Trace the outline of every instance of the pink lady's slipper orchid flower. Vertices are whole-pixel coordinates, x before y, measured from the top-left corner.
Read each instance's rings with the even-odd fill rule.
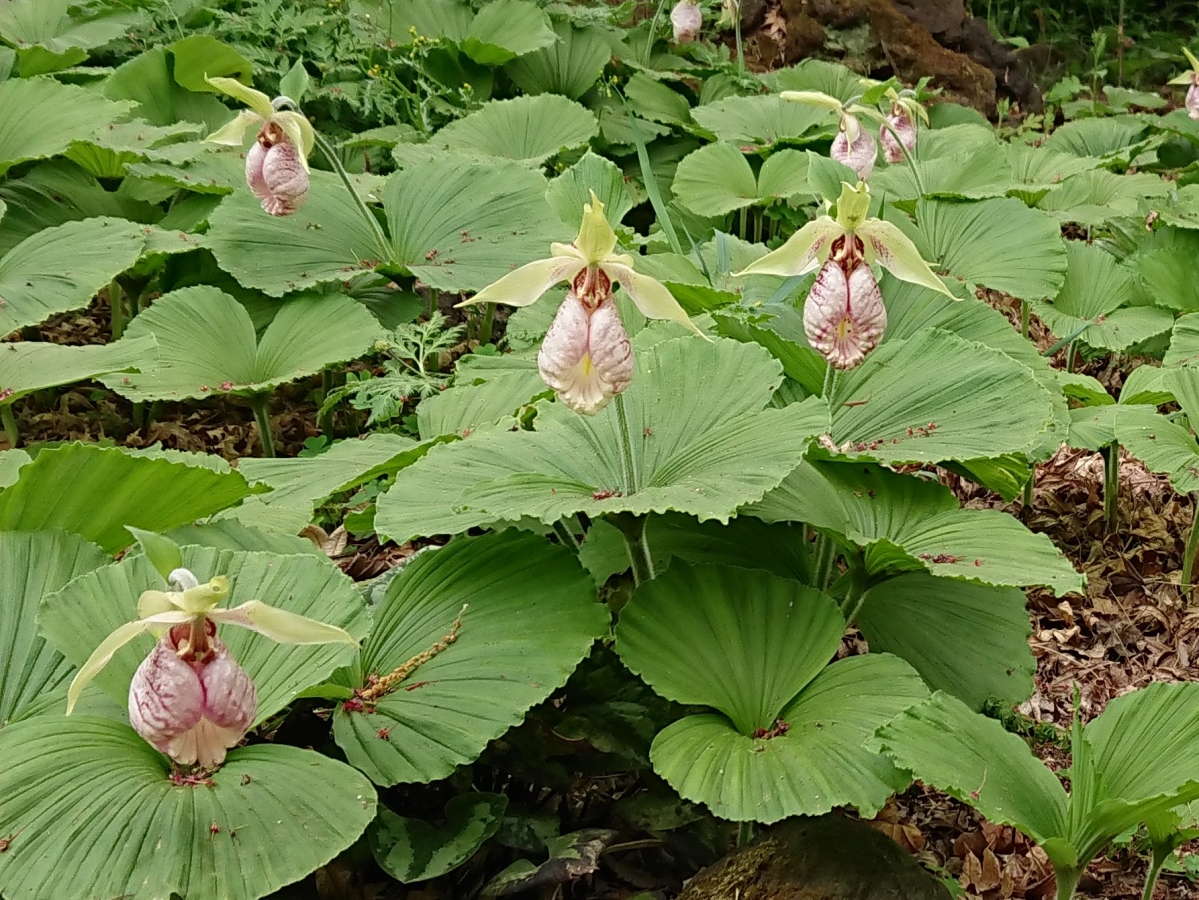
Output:
[[[684,44],[692,42],[698,38],[702,25],[702,14],[695,0],[680,0],[672,9],[670,16],[673,29],[673,37],[676,44]]]
[[[905,156],[904,149],[909,154],[914,152],[917,139],[917,122],[918,118],[927,127],[928,117],[924,107],[917,102],[910,90],[898,93],[892,90],[887,93],[892,102],[891,112],[880,127],[880,139],[886,160],[891,164],[903,163]]]
[[[811,346],[835,369],[848,369],[859,365],[881,340],[886,326],[886,310],[871,265],[876,262],[898,278],[937,291],[955,299],[920,256],[919,251],[895,224],[867,217],[871,198],[865,184],[860,182],[856,188],[844,183],[837,205],[837,218],[823,215],[806,224],[782,246],[759,259],[735,275],[763,274],[792,277],[820,269],[804,307],[805,332]]]
[[[565,281],[571,286],[543,342],[538,357],[539,373],[564,404],[583,415],[595,415],[630,384],[634,372],[630,341],[619,317],[612,294],[613,284],[619,284],[646,318],[671,320],[701,334],[665,286],[653,278],[634,272],[632,256],[616,254],[617,237],[604,215],[602,204],[592,191],[590,204],[586,204],[578,236],[571,245],[551,244],[551,257],[526,264],[490,285],[460,306],[490,302],[516,306],[529,306],[555,284]]]
[[[198,764],[208,770],[224,762],[227,750],[239,742],[256,719],[257,701],[254,683],[215,634],[219,622],[249,628],[277,642],[293,644],[358,643],[342,629],[252,600],[230,609],[215,608],[228,595],[229,581],[220,575],[201,585],[188,569],[172,570],[167,582],[176,591],[145,591],[138,600],[139,620],[122,626],[103,640],[77,674],[69,687],[67,713],[71,713],[85,687],[108,663],[120,648],[146,631],[160,636],[157,645],[135,672],[129,691],[129,713],[132,726],[146,741],[180,765]]]
[[[245,132],[250,127],[259,128],[256,141],[247,152],[245,173],[248,186],[261,203],[264,210],[273,216],[285,216],[296,212],[304,203],[309,187],[309,169],[307,159],[315,143],[312,126],[304,116],[292,110],[277,110],[268,96],[231,78],[205,78],[209,84],[248,106],[230,122],[205,139],[209,142],[238,147],[243,145]]]
[[[1189,85],[1184,103],[1190,118],[1199,120],[1199,60],[1187,48],[1183,47],[1182,51],[1186,57],[1191,67],[1190,71],[1169,81],[1170,85]]]
[[[861,180],[867,180],[874,170],[878,150],[877,144],[872,135],[862,128],[857,116],[861,114],[874,115],[877,119],[877,112],[856,104],[846,105],[836,98],[818,91],[784,91],[779,95],[785,100],[819,106],[835,111],[839,116],[839,131],[832,144],[830,157],[852,169]]]

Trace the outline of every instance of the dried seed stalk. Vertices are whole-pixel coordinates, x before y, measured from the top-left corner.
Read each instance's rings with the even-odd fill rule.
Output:
[[[452,625],[448,633],[430,647],[410,659],[385,676],[373,681],[369,686],[358,692],[357,699],[363,702],[370,703],[393,691],[418,668],[442,652],[457,640],[462,624],[462,618],[468,607],[464,605]]]

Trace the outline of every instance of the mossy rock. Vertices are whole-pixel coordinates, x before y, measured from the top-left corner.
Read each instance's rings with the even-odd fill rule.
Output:
[[[949,891],[890,838],[865,823],[833,812],[820,817],[791,819],[777,825],[691,879],[678,900],[811,900],[950,900]]]

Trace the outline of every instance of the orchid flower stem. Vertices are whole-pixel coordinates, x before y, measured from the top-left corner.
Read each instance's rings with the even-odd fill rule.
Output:
[[[741,5],[738,1],[734,17],[734,31],[739,74],[744,77],[746,73],[746,69],[743,49],[741,29]]]
[[[622,456],[622,472],[625,484],[624,491],[626,495],[635,493],[638,489],[627,416],[623,394],[617,394],[614,400],[618,422],[618,427]]]
[[[12,403],[5,403],[0,406],[0,415],[9,446],[9,449],[14,449],[18,447],[21,441],[19,429],[14,416]]]
[[[831,409],[837,384],[839,374],[839,370],[831,366],[827,365],[822,388],[821,395],[826,401]]]
[[[1196,553],[1199,548],[1199,511],[1199,498],[1192,493],[1191,498],[1194,505],[1194,512],[1195,518],[1192,523],[1191,529],[1185,546],[1181,584],[1182,590],[1188,597],[1193,585],[1192,580]],[[8,409],[7,405],[2,409]]]
[[[256,394],[246,398],[254,413],[258,428],[264,457],[272,458],[276,456],[270,423],[269,404],[269,394]]]
[[[666,0],[659,0],[652,20],[643,55],[642,64],[648,66],[656,40],[659,23],[666,4]]]
[[[126,323],[121,286],[115,278],[110,282],[109,291],[111,331],[113,340],[119,340],[123,335]]]
[[[902,140],[891,122],[884,118],[883,126],[889,130],[896,141],[913,175],[920,198],[925,198],[925,190],[921,176],[913,156]],[[910,116],[913,126],[919,129],[915,116]]]
[[[381,261],[385,261],[390,255],[390,243],[380,223],[355,188],[337,153],[324,137],[314,127],[313,132],[314,142],[339,177],[353,199],[360,213],[373,229],[377,243],[377,248]],[[274,102],[277,108],[289,107],[302,115],[299,105],[288,97],[278,97]]]
[[[491,341],[495,304],[487,304],[480,323],[477,337],[480,344],[485,345]]]
[[[577,554],[580,546],[578,541],[563,520],[558,520],[553,525],[553,530],[563,545],[570,548]]]
[[[1112,441],[1107,447],[1104,455],[1105,467],[1104,508],[1104,516],[1107,532],[1111,534],[1116,532],[1118,521],[1119,465],[1120,449],[1119,441]]]

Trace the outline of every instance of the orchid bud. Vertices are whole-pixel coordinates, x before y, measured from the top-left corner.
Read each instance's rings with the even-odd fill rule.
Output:
[[[698,38],[702,24],[702,14],[694,0],[680,0],[672,9],[670,17],[673,28],[673,35],[675,43],[680,44],[690,43]]]
[[[246,156],[246,181],[251,190],[260,201],[264,210],[272,216],[285,216],[294,213],[304,204],[309,187],[309,174],[299,151],[284,130],[277,125],[268,122],[262,129]]]
[[[886,312],[881,293],[870,267],[865,262],[851,256],[849,261],[852,266],[847,276],[843,262],[831,257],[822,267],[805,303],[803,314],[805,333],[810,344],[834,369],[849,369],[858,366],[882,339],[887,323]]]
[[[1199,73],[1194,73],[1192,77],[1192,82],[1186,93],[1184,104],[1191,119],[1199,120]]]
[[[886,117],[887,124],[880,126],[880,137],[885,157],[889,163],[896,164],[904,161],[904,149],[911,154],[915,148],[917,133],[911,117],[903,107],[897,104],[892,107],[892,113]]]
[[[626,389],[632,380],[634,363],[631,345],[609,289],[594,295],[596,305],[588,305],[572,287],[561,305],[539,351],[538,364],[541,376],[566,406],[584,415],[594,415],[604,408],[613,397]],[[606,277],[599,271],[598,276],[606,282]]]
[[[854,123],[855,127],[842,129],[833,141],[830,153],[831,158],[842,163],[854,171],[862,181],[868,179],[874,168],[877,152],[877,145],[872,135],[866,131],[862,130]],[[851,136],[851,132],[856,132],[856,136]]]
[[[227,751],[241,740],[253,722],[257,709],[256,691],[252,681],[215,634],[215,624],[206,620],[199,628],[198,638],[191,625],[176,625],[166,633],[136,671],[129,691],[129,712],[131,725],[146,741],[180,765],[198,764],[208,770],[223,763]]]

